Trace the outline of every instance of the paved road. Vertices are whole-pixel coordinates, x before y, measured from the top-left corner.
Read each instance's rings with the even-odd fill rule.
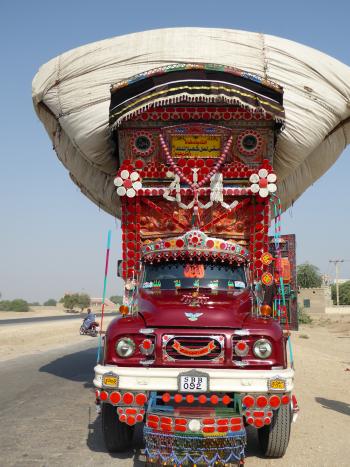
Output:
[[[26,356],[0,364],[0,440],[1,452],[0,463],[2,467],[96,466],[143,466],[144,462],[138,460],[139,453],[130,452],[114,458],[106,452],[100,432],[100,416],[96,416],[92,384],[93,368],[96,357],[95,341],[91,341],[68,348],[64,351],[49,351],[42,355]]]
[[[100,417],[95,411],[93,387],[91,383],[96,356],[95,342],[90,341],[79,345],[72,346],[63,351],[49,351],[42,355],[26,356],[0,364],[0,424],[1,467],[41,467],[62,466],[69,467],[92,466],[107,467],[114,466],[127,467],[131,466],[140,467],[145,465],[144,457],[139,449],[120,455],[111,455],[106,451],[101,434]],[[139,442],[140,437],[138,435],[135,442]]]
[[[0,320],[0,326],[3,325],[33,323],[38,322],[57,321],[73,319],[78,320],[82,320],[86,316],[86,312],[82,314],[69,314],[61,316],[34,317],[23,318],[3,319]],[[109,316],[116,315],[116,312],[105,312],[104,316]],[[96,313],[96,317],[100,317],[101,315],[100,313]]]
[[[25,356],[0,364],[0,467],[46,467],[57,466],[74,467],[97,466],[102,467],[117,466],[124,467],[144,465],[144,459],[139,450],[113,456],[106,452],[101,434],[100,419],[95,413],[93,388],[91,383],[96,355],[96,340],[90,339],[77,345],[67,347],[63,350],[47,351],[39,355]],[[330,334],[325,330],[309,329],[310,339],[295,339],[298,370],[297,375],[297,393],[302,410],[300,420],[293,426],[291,440],[286,456],[278,460],[263,459],[259,453],[255,432],[248,433],[247,467],[329,467],[349,465],[350,448],[348,440],[350,408],[348,396],[349,374],[346,370],[350,366],[348,341],[349,335]]]

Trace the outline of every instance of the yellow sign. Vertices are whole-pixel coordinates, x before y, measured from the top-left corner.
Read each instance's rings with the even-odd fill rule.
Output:
[[[117,387],[118,382],[118,378],[115,376],[114,376],[107,375],[103,377],[103,385],[106,386],[113,387]]]
[[[269,388],[272,390],[286,390],[286,385],[285,380],[281,379],[274,379],[269,381]]]
[[[172,158],[216,158],[220,157],[221,149],[221,135],[186,134],[188,135],[175,135],[171,136]]]

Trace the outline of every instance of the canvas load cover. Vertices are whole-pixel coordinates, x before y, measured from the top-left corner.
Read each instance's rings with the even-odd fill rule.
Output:
[[[110,124],[118,124],[117,120],[110,123],[111,86],[153,69],[178,64],[213,63],[242,70],[262,80],[274,82],[284,90],[283,102],[285,114],[285,126],[278,139],[274,161],[274,168],[278,177],[278,192],[284,209],[291,205],[306,189],[327,171],[340,155],[350,140],[350,68],[333,58],[313,49],[291,41],[268,35],[235,30],[194,28],[175,28],[147,31],[113,38],[89,44],[67,52],[53,59],[41,67],[33,81],[33,100],[36,112],[46,128],[59,158],[83,193],[101,208],[116,216],[119,212],[119,198],[116,194],[113,182],[117,165],[110,133]]]

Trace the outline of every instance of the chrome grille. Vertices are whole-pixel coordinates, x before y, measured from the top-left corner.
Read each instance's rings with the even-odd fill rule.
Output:
[[[163,357],[164,361],[186,361],[190,360],[201,361],[215,361],[223,359],[224,347],[224,336],[193,336],[195,335],[187,336],[164,335],[162,339]]]

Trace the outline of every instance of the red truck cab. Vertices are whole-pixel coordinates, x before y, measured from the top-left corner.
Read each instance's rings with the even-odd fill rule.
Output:
[[[292,285],[284,281],[282,263],[290,276],[293,262],[282,250],[292,239],[281,239],[278,227],[272,241],[267,237],[272,218],[278,216],[277,184],[273,166],[275,146],[282,128],[284,113],[281,87],[237,69],[212,64],[194,65],[187,64],[154,70],[111,87],[110,125],[116,148],[117,172],[115,180],[116,194],[120,199],[123,234],[123,258],[121,273],[125,281],[124,302],[117,317],[109,325],[105,338],[103,360],[95,367],[95,382],[97,402],[102,405],[102,427],[107,448],[111,451],[122,451],[130,447],[135,424],[144,423],[145,452],[148,461],[173,464],[243,462],[247,424],[257,428],[262,452],[269,457],[281,457],[287,449],[293,410],[292,395],[294,374],[287,348],[289,333],[282,330],[290,323],[293,298]]]

